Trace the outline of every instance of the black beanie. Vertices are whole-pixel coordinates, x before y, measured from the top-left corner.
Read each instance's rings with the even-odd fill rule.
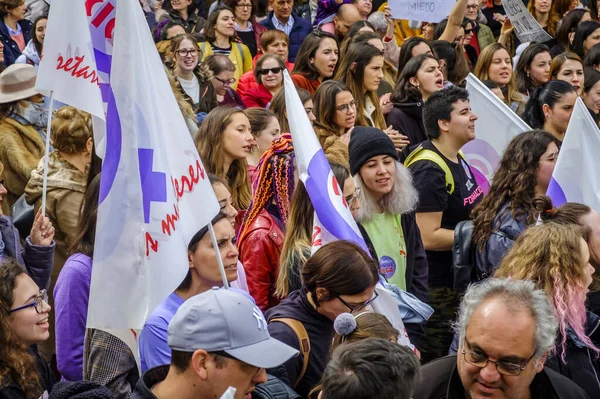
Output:
[[[359,126],[352,129],[349,145],[349,160],[351,175],[356,175],[364,164],[372,157],[382,155],[388,155],[399,161],[398,153],[392,141],[387,134],[376,128]]]

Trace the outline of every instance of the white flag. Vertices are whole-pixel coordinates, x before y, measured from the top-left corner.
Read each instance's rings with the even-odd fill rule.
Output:
[[[466,80],[471,108],[478,118],[475,123],[476,139],[466,144],[462,150],[475,175],[477,182],[487,195],[491,180],[494,173],[497,169],[504,150],[509,142],[518,134],[532,129],[526,123],[478,79],[473,74],[469,74]]]
[[[203,166],[176,101],[141,9],[136,1],[118,0],[110,76],[110,91],[107,113],[107,150],[103,165],[88,315],[88,328],[113,329],[141,329],[148,314],[176,289],[188,271],[187,246],[192,236],[218,213],[219,207]]]
[[[104,120],[105,116],[99,84],[99,79],[93,52],[90,31],[87,21],[84,1],[62,0],[54,0],[49,12],[47,30],[44,42],[44,53],[38,69],[38,74],[36,84],[36,90],[45,93],[52,91],[55,100],[80,109]]]
[[[565,136],[547,193],[552,198],[554,206],[559,206],[567,202],[576,202],[585,204],[600,212],[600,180],[598,174],[600,170],[600,130],[592,118],[588,110],[580,98],[577,99]]]

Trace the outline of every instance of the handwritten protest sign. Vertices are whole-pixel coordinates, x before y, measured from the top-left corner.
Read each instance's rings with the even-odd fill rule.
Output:
[[[455,4],[455,0],[390,0],[389,5],[391,9],[392,18],[396,19],[413,20],[436,23],[439,22],[448,16]]]
[[[520,41],[523,43],[528,42],[533,42],[542,43],[551,40],[552,38],[540,25],[531,14],[521,0],[501,0],[508,17],[515,29],[515,33]]]

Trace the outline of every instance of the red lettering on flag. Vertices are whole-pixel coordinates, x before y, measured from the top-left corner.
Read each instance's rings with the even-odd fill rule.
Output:
[[[320,236],[322,230],[321,229],[319,226],[314,226],[313,233],[312,242],[312,246],[317,246],[317,247],[322,245],[322,240],[319,238],[319,234]]]
[[[92,21],[92,25],[97,28],[99,27],[110,14],[114,9],[114,6],[110,3],[106,3],[97,15]],[[89,10],[88,16],[91,16],[91,6]],[[96,0],[96,4],[98,1]]]
[[[150,250],[151,248],[154,253],[158,252],[158,242],[151,237],[150,233],[146,232],[145,236],[146,244],[146,256],[149,256]]]
[[[183,196],[187,188],[187,192],[191,192],[193,188],[200,180],[200,179],[205,180],[205,172],[199,160],[196,160],[196,165],[190,165],[188,169],[188,176],[183,176],[179,179],[172,179],[172,183],[178,200]]]
[[[179,212],[178,205],[174,203],[174,213],[172,214],[167,214],[165,219],[162,220],[162,233],[171,236],[172,232],[171,230],[175,231],[175,224],[179,219]]]
[[[90,81],[90,83],[99,85],[98,77],[95,70],[89,70],[91,66],[87,65],[82,66],[86,56],[80,56],[70,57],[65,60],[63,56],[60,53],[57,60],[57,70],[63,70],[66,72],[70,72],[71,76],[82,79]],[[70,46],[68,50],[70,53]]]

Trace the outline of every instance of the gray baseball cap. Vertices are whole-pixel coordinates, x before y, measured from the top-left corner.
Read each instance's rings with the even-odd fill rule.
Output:
[[[291,358],[298,355],[298,351],[270,336],[267,327],[267,323],[260,309],[249,299],[240,293],[230,289],[214,288],[186,300],[177,311],[170,323],[168,329],[168,344],[171,349],[184,352],[190,352],[201,349],[211,352],[223,351],[235,358],[255,367],[266,368],[276,367],[284,363]]]

